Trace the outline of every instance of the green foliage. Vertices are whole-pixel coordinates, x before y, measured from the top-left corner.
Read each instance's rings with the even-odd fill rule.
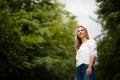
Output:
[[[96,76],[97,80],[116,80],[120,78],[120,69],[117,67],[120,67],[120,61],[119,63],[120,57],[119,58],[120,50],[119,52],[120,48],[120,41],[119,43],[120,37],[119,35],[120,31],[120,21],[119,23],[120,19],[120,6],[119,8],[120,1],[112,0],[96,0],[99,4],[99,9],[97,13],[99,14],[99,19],[102,19],[104,25],[102,26],[104,30],[106,33],[103,38],[103,39],[99,41],[98,46],[99,57],[98,61],[98,65],[96,66],[97,68],[97,74]]]
[[[75,16],[71,15],[68,11],[62,9],[65,6],[55,1],[47,0],[0,0],[0,65],[1,63],[0,70],[0,80],[6,80],[10,79],[15,80],[73,80],[74,76],[75,66],[75,61],[74,44],[73,33],[76,26]]]

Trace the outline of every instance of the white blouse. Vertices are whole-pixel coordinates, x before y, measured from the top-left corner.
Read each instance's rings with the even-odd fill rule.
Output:
[[[77,52],[76,57],[76,67],[77,67],[82,64],[84,63],[85,64],[89,64],[90,60],[90,56],[95,56],[96,59],[97,55],[97,48],[96,41],[93,39],[89,39],[89,40],[82,44],[81,45]]]

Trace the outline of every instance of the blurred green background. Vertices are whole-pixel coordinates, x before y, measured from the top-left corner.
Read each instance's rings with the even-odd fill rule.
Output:
[[[75,29],[77,26],[76,16],[72,15],[69,11],[63,9],[64,5],[60,3],[55,0],[0,0],[0,80],[55,80],[74,80],[75,74],[75,62],[74,39],[74,35]],[[99,8],[96,12],[99,16],[98,18],[98,22],[101,23],[103,30],[102,34],[96,37],[95,39],[97,40],[98,44],[98,58],[96,66],[96,80],[116,80],[120,79],[120,56],[119,58],[120,49],[119,44],[120,46],[120,35],[119,37],[120,29],[120,1],[118,0],[95,0],[98,4]]]

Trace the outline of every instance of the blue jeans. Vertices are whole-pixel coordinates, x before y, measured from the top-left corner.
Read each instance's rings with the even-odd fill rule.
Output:
[[[86,71],[88,67],[88,64],[84,64],[80,65],[80,66],[76,68],[76,79],[79,80],[95,80],[95,69],[96,68],[92,67],[92,72],[90,76],[88,78],[86,75]]]

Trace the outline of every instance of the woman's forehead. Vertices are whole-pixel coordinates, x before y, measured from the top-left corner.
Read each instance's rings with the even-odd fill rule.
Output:
[[[83,30],[83,27],[80,27],[76,30]]]

